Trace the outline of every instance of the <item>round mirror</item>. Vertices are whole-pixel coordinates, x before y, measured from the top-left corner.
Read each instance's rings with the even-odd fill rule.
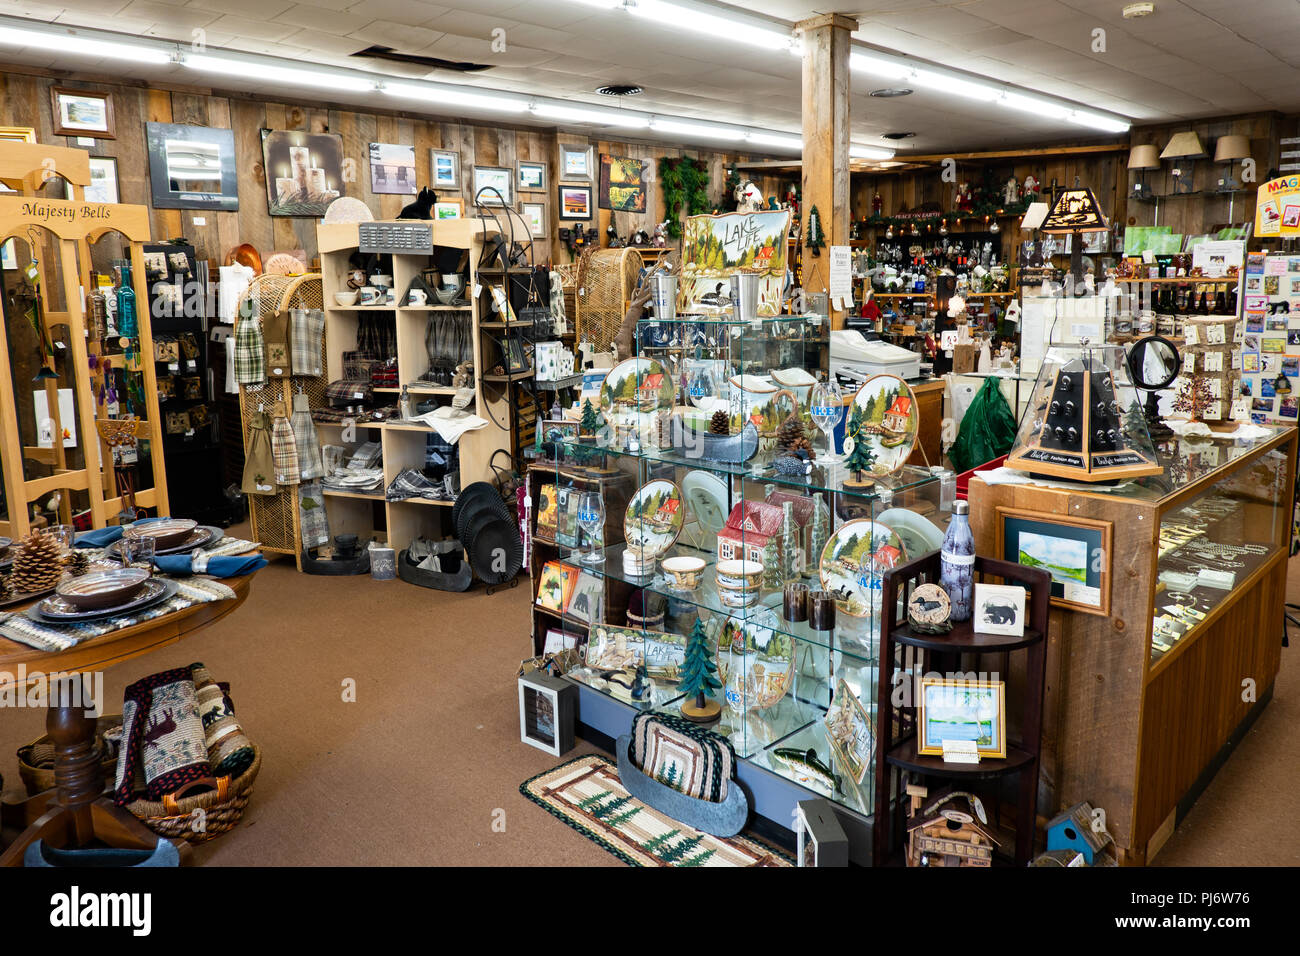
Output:
[[[1154,391],[1168,387],[1178,375],[1181,368],[1181,357],[1175,344],[1160,335],[1152,335],[1136,341],[1129,351],[1127,361],[1134,385],[1142,390]]]

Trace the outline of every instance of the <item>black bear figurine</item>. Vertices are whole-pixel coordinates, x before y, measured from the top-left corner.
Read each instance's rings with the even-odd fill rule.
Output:
[[[398,215],[397,219],[410,219],[427,220],[432,219],[432,209],[437,200],[437,194],[430,188],[426,187],[421,189],[415,201],[402,209]]]

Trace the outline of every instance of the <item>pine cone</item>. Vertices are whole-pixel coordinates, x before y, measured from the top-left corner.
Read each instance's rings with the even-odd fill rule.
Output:
[[[719,410],[712,415],[709,427],[709,433],[716,435],[728,435],[730,432],[729,416],[725,411]]]
[[[786,450],[788,454],[803,458],[809,458],[813,457],[813,448],[810,440],[806,438],[797,438],[791,441]]]
[[[777,436],[777,444],[780,449],[788,453],[793,453],[802,447],[811,450],[811,444],[808,439],[806,430],[801,420],[792,416],[780,426]]]
[[[7,601],[11,597],[12,591],[9,582],[9,577],[7,576],[0,576],[0,603]]]
[[[48,590],[56,585],[64,572],[59,546],[53,537],[36,529],[21,541],[13,562],[9,582],[13,593],[26,594]]]
[[[88,573],[90,566],[90,557],[84,552],[75,549],[64,558],[64,565],[71,575],[75,577]]]

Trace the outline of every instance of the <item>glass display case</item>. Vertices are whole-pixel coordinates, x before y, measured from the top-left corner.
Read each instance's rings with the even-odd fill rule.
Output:
[[[530,482],[535,520],[535,641],[538,650],[570,648],[569,679],[629,707],[691,715],[699,704],[718,715],[707,727],[729,738],[741,760],[869,817],[883,571],[941,545],[955,487],[953,474],[905,464],[919,425],[910,390],[901,379],[881,375],[867,383],[857,403],[836,403],[834,414],[847,416],[852,443],[844,456],[833,456],[811,419],[829,414],[823,391],[825,324],[820,317],[785,316],[745,323],[726,315],[640,322],[635,353],[587,389],[572,418],[544,423]]]

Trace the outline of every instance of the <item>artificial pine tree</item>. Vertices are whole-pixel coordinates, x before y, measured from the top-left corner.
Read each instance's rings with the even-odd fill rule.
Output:
[[[721,682],[716,678],[717,668],[711,657],[706,633],[698,618],[689,637],[678,686],[686,698],[680,708],[684,717],[697,723],[710,723],[720,715],[721,706],[713,697],[713,691],[721,689]]]
[[[21,541],[13,561],[9,581],[10,586],[14,594],[29,594],[49,590],[57,584],[64,572],[59,545],[53,537],[38,529],[33,531]]]
[[[825,244],[825,237],[819,212],[815,204],[809,211],[805,237],[805,245],[812,250],[813,256],[820,256],[820,250]]]
[[[584,400],[580,422],[580,435],[594,437],[598,434],[602,424],[601,417],[588,398]]]
[[[863,478],[863,472],[869,472],[876,461],[876,457],[868,442],[860,437],[853,440],[853,448],[844,463],[846,468],[852,473],[853,477],[852,483],[860,486],[874,483],[870,476]]]
[[[778,590],[783,587],[782,572],[779,549],[775,538],[769,538],[763,550],[763,572],[761,582],[763,588],[771,590]]]

